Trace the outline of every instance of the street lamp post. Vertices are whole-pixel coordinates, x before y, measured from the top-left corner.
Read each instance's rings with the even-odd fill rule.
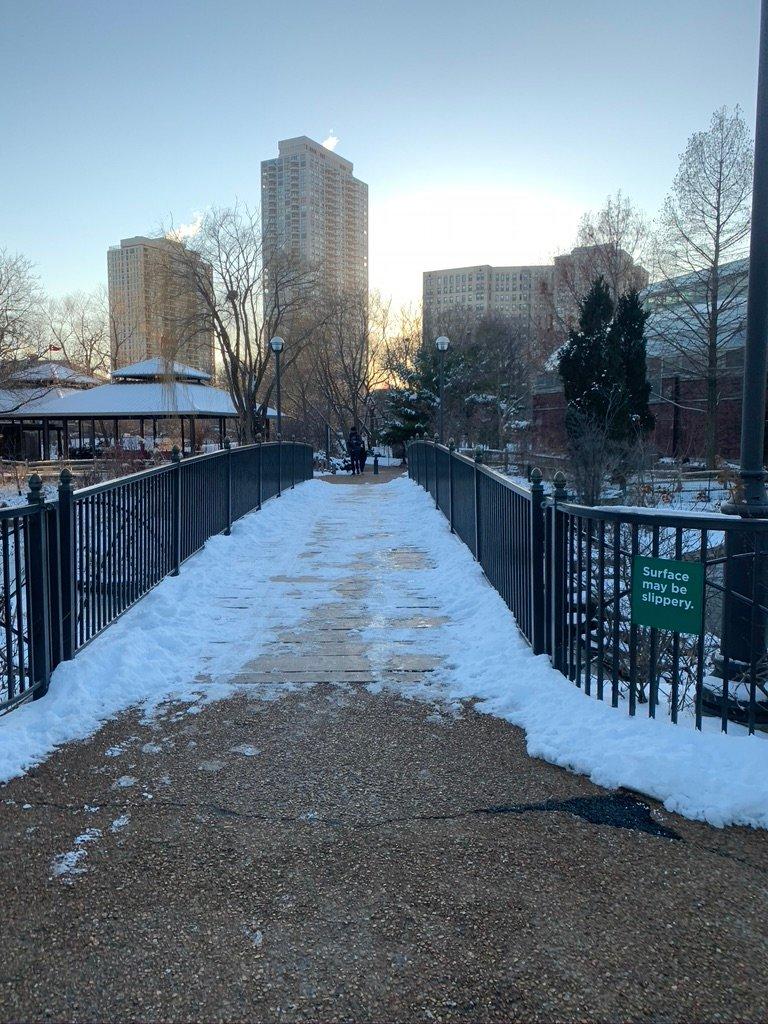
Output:
[[[438,352],[439,368],[439,441],[442,445],[444,441],[444,366],[445,354],[449,347],[450,343],[449,338],[445,336],[440,336],[434,341]]]
[[[768,496],[765,485],[764,452],[766,397],[766,372],[768,368],[768,0],[762,0],[759,51],[752,210],[743,383],[740,470],[741,492],[735,501],[722,506],[722,511],[745,518],[768,518]],[[767,600],[766,557],[768,553],[768,537],[762,529],[747,532],[727,531],[726,536],[726,571],[730,569],[730,594],[751,595],[756,607],[732,597],[724,602],[723,641],[716,663],[715,674],[722,676],[727,665],[730,679],[738,678],[747,672],[751,663],[760,664],[766,652],[767,624],[763,608]]]
[[[275,356],[276,369],[275,373],[276,379],[276,399],[277,421],[277,429],[278,437],[281,437],[282,432],[281,415],[281,388],[280,365],[280,357],[285,344],[283,339],[278,336],[274,336],[270,341],[270,347]]]

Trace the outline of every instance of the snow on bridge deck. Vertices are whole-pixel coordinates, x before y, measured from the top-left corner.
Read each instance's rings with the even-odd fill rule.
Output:
[[[768,832],[718,831],[604,789],[526,754],[526,737],[508,721],[526,725],[528,750],[615,784],[636,778],[690,812],[716,819],[765,815],[764,781],[752,765],[752,789],[746,788],[738,752],[765,749],[761,742],[702,735],[625,716],[589,700],[527,649],[504,605],[423,492],[405,478],[379,487],[309,482],[236,524],[231,537],[218,537],[69,664],[58,667],[48,697],[0,719],[0,779],[16,776],[0,793],[0,835],[10,873],[2,874],[4,971],[0,979],[0,1005],[10,1019],[498,1020],[521,1019],[762,1019],[768,1012],[764,975],[768,936],[761,900]],[[717,976],[728,949],[728,984],[706,985],[695,979]],[[733,792],[714,784],[713,757]],[[44,935],[44,953],[32,959],[28,949]]]

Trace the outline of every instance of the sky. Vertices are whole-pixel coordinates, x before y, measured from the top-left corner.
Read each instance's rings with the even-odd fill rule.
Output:
[[[295,1],[280,4],[246,0],[0,0],[0,64],[4,78],[0,108],[0,247],[22,252],[36,264],[42,283],[52,295],[94,287],[106,281],[106,249],[123,238],[193,221],[207,206],[260,201],[260,160],[277,155],[277,140],[300,135],[339,139],[335,152],[354,162],[355,174],[370,185],[370,285],[401,303],[420,299],[422,271],[450,266],[547,262],[572,246],[579,218],[619,188],[650,216],[656,213],[670,185],[688,135],[706,127],[715,108],[740,104],[753,127],[759,0],[479,0]]]

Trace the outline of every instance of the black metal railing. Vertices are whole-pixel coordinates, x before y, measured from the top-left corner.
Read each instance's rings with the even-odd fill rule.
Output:
[[[262,506],[263,502],[313,475],[312,446],[294,441],[231,448],[183,460],[175,449],[171,463],[75,491],[68,469],[61,474],[57,501],[45,502],[39,477],[31,478],[28,506],[0,511],[0,553],[2,557],[2,591],[0,598],[0,713],[28,698],[42,696],[47,690],[52,669],[62,660],[68,660],[165,577],[178,572],[181,564],[216,534],[229,533],[233,522]]]
[[[430,441],[417,440],[408,445],[409,475],[430,493],[456,533],[474,554],[492,585],[502,596],[536,654],[547,653],[555,667],[591,697],[625,707],[631,716],[643,710],[651,717],[664,712],[675,724],[684,713],[701,730],[703,717],[717,715],[725,732],[731,720],[746,725],[750,733],[768,721],[768,663],[765,640],[768,617],[768,593],[763,582],[768,574],[768,522],[717,514],[665,513],[654,510],[589,508],[569,502],[561,479],[551,495],[545,496],[539,471],[533,470],[530,489],[521,486],[481,463]],[[697,633],[637,624],[632,613],[632,571],[638,556],[701,564],[703,577],[701,627]]]

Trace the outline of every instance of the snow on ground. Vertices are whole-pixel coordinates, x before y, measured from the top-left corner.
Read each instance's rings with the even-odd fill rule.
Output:
[[[333,564],[324,568],[324,579],[340,579],[361,558],[371,566],[372,588],[361,604],[371,621],[360,637],[369,643],[372,663],[388,649],[383,640],[398,638],[391,621],[401,619],[403,606],[428,605],[430,617],[447,617],[446,624],[407,632],[420,650],[443,658],[425,686],[400,685],[401,696],[440,702],[447,724],[465,699],[478,698],[477,710],[504,718],[526,731],[529,754],[581,773],[605,787],[629,787],[659,799],[670,810],[720,826],[732,823],[768,828],[768,750],[757,738],[696,732],[642,717],[630,719],[623,711],[590,699],[552,668],[545,656],[533,657],[508,610],[426,493],[404,476],[379,487],[338,487],[317,480],[305,484],[236,524],[231,538],[215,537],[183,567],[179,577],[165,581],[74,660],[55,670],[49,695],[0,719],[0,781],[16,776],[46,757],[58,744],[92,734],[101,723],[129,705],[142,704],[149,715],[170,697],[193,705],[178,714],[198,711],[202,703],[230,695],[234,686],[210,680],[227,679],[256,654],[277,628],[293,627],[313,600],[326,601],[325,588],[298,601],[291,579],[306,570],[297,559],[318,516],[335,521]],[[407,562],[388,556],[402,550],[425,553],[427,566]],[[78,849],[67,853],[65,869],[82,867]],[[275,686],[267,696],[273,700],[289,688]],[[257,757],[255,748],[240,753]]]
[[[501,598],[490,586],[467,548],[451,533],[443,516],[434,510],[434,501],[413,482],[400,478],[387,485],[392,497],[388,527],[398,532],[399,543],[428,551],[435,567],[413,573],[398,573],[398,586],[437,597],[435,615],[449,615],[453,623],[439,632],[440,651],[451,665],[441,676],[451,699],[482,698],[477,710],[495,714],[525,729],[529,754],[589,776],[595,783],[610,788],[627,787],[661,800],[669,810],[716,825],[737,824],[768,828],[768,747],[756,737],[701,733],[676,726],[662,719],[630,718],[621,710],[591,699],[552,668],[546,656],[533,656]],[[381,585],[375,599],[382,616],[399,601],[397,586]]]
[[[222,679],[233,674],[259,650],[259,644],[269,637],[276,623],[289,628],[301,614],[297,601],[288,595],[292,584],[268,582],[278,572],[289,578],[299,573],[298,556],[317,513],[328,507],[327,484],[305,484],[266,503],[262,511],[248,516],[233,525],[231,537],[217,536],[183,565],[179,576],[165,580],[72,660],[62,664],[53,673],[49,692],[43,699],[22,706],[0,718],[0,782],[4,782],[40,762],[60,744],[90,735],[104,722],[127,707],[142,703],[150,715],[161,702],[172,698],[196,704],[185,713],[193,712],[202,703],[230,695],[235,688],[220,683],[194,682],[199,673]]]

